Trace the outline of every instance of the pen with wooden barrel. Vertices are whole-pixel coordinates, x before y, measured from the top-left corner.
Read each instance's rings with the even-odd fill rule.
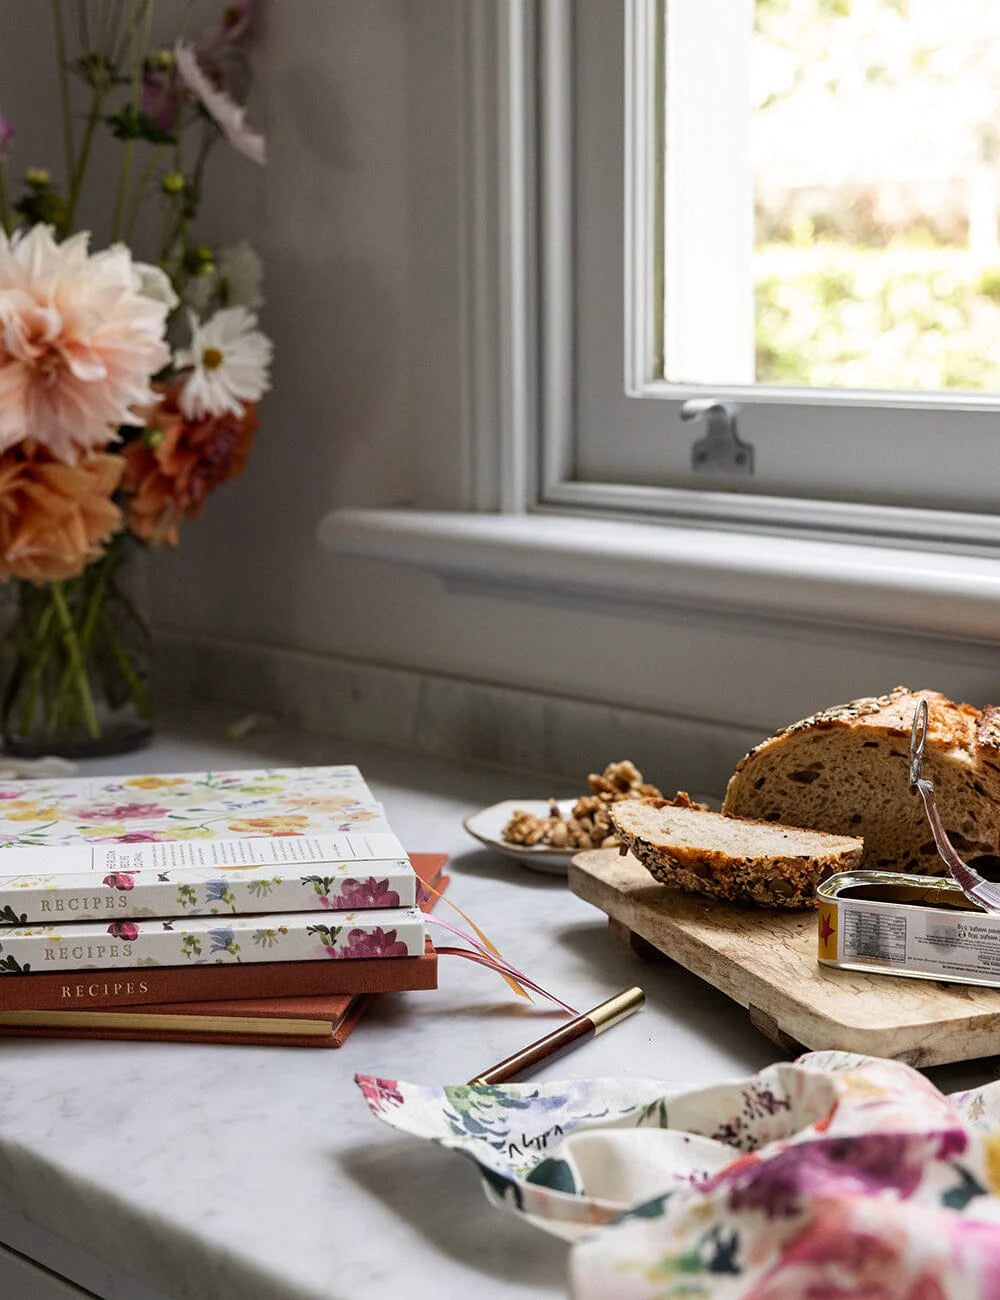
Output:
[[[511,1056],[485,1070],[468,1081],[470,1085],[501,1083],[532,1071],[553,1058],[598,1035],[640,1009],[645,1001],[644,991],[636,986],[617,994],[588,1011],[575,1017],[555,1030],[523,1048]]]

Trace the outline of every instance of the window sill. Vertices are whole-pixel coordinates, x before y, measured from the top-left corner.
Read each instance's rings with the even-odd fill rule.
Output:
[[[776,619],[849,625],[858,628],[991,641],[1000,640],[1000,560],[988,557],[901,549],[859,543],[770,536],[743,532],[543,514],[508,515],[390,509],[338,509],[326,514],[317,531],[322,545],[335,553],[423,568],[453,582],[510,589],[558,591],[607,601],[678,606]]]

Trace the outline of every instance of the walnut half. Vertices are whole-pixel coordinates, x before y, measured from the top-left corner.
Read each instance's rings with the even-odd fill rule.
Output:
[[[509,843],[527,846],[543,845],[560,850],[582,850],[594,848],[617,848],[620,844],[610,820],[610,807],[621,800],[636,798],[664,798],[658,788],[644,781],[641,773],[629,759],[608,764],[602,774],[590,774],[587,779],[589,792],[577,800],[568,818],[562,815],[555,800],[551,800],[548,816],[540,817],[523,810],[515,811],[501,833],[503,839]],[[686,792],[680,791],[670,803],[684,807],[705,807],[692,801]]]

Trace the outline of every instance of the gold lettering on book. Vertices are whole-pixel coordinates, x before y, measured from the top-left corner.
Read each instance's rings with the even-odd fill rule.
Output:
[[[134,946],[130,943],[119,944],[115,943],[108,944],[100,943],[98,944],[76,944],[71,947],[64,945],[57,947],[44,947],[44,960],[49,962],[74,960],[100,961],[106,958],[116,960],[122,957],[132,957]]]
[[[56,912],[61,913],[68,911],[72,912],[109,910],[125,908],[129,905],[128,894],[124,892],[112,895],[62,899],[41,899],[40,904],[40,911],[44,913]]]
[[[144,995],[149,992],[149,985],[145,980],[136,982],[129,980],[123,983],[116,981],[103,983],[97,982],[89,984],[64,985],[60,987],[60,999],[72,999],[84,997],[94,998],[99,997],[111,998],[122,995],[131,996],[137,993]]]

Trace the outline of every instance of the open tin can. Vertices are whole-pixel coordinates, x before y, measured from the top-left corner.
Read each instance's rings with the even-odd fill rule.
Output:
[[[818,917],[818,956],[821,964],[849,969],[935,980],[1000,987],[1000,913],[980,912],[951,878],[916,878],[908,874],[862,870],[837,874],[817,885]]]

